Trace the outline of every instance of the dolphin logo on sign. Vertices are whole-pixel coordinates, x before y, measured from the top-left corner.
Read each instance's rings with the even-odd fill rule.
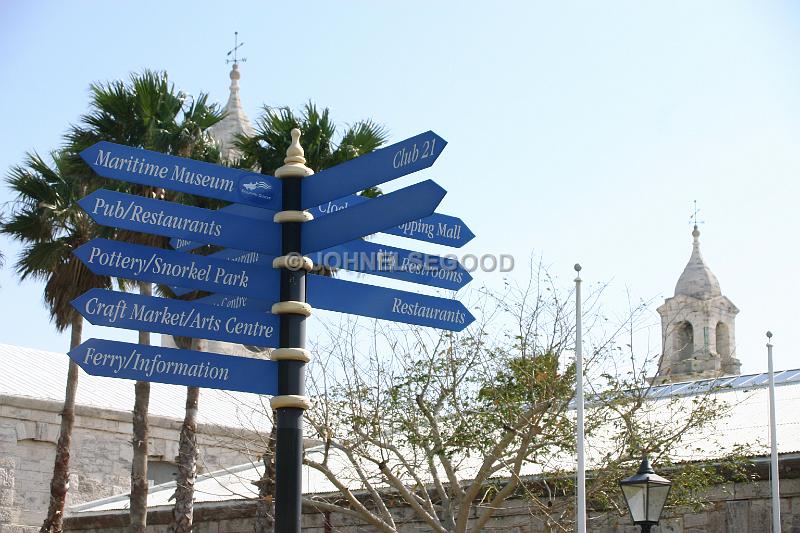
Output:
[[[250,178],[242,180],[240,185],[239,194],[252,200],[256,200],[260,203],[266,202],[272,199],[272,192],[273,186],[264,179],[257,176],[254,176]]]

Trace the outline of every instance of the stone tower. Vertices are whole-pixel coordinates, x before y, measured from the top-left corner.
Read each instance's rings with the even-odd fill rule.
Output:
[[[665,300],[664,304],[657,309],[661,317],[662,327],[662,357],[655,383],[685,381],[724,375],[736,375],[740,373],[740,362],[735,356],[735,317],[739,310],[726,296],[722,295],[718,281],[704,261],[700,252],[698,227],[694,225],[692,254],[676,285],[674,296]]]
[[[241,158],[241,154],[234,146],[237,135],[254,136],[254,130],[242,106],[239,94],[239,80],[241,75],[238,69],[238,64],[234,62],[230,75],[231,82],[229,99],[224,109],[225,117],[209,129],[210,135],[219,144],[221,157],[226,162],[233,163]]]

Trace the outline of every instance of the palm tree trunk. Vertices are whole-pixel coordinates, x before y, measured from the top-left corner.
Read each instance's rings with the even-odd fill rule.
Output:
[[[274,459],[275,455],[276,441],[276,412],[273,410],[273,425],[267,443],[267,449],[262,457],[265,469],[261,479],[252,483],[259,487],[259,497],[257,501],[256,516],[254,524],[254,533],[273,533],[274,529],[274,521],[275,463]]]
[[[78,365],[70,358],[63,409],[61,413],[61,421],[59,438],[57,444],[53,475],[50,486],[50,501],[47,515],[40,529],[40,533],[61,533],[63,528],[63,519],[65,503],[69,484],[69,463],[72,431],[74,426],[75,414],[74,408],[79,376]],[[70,349],[74,349],[81,343],[83,320],[81,314],[75,313],[71,326],[71,332]]]
[[[196,434],[197,430],[197,418],[200,387],[187,387],[187,394],[185,408],[185,416],[180,435],[179,446],[178,473],[176,481],[176,489],[174,495],[175,503],[169,531],[179,533],[191,533],[193,526],[193,507],[194,487],[197,471],[197,461],[198,455]],[[198,351],[204,351],[205,341],[193,338],[191,347]]]
[[[133,454],[131,474],[130,513],[130,533],[145,533],[147,522],[147,505],[148,487],[147,470],[148,448],[148,413],[150,390],[150,382],[137,381],[135,385],[135,403],[133,411]],[[152,296],[152,287],[150,283],[144,282],[139,282],[139,293],[146,296]],[[139,331],[139,345],[150,345],[150,332]]]

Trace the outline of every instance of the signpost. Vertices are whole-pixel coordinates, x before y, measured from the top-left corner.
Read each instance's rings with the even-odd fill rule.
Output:
[[[229,356],[221,354],[143,345],[99,339],[89,339],[67,353],[83,370],[92,375],[180,385],[230,390],[268,395],[277,395],[277,363],[267,360]]]
[[[314,264],[321,264],[331,268],[348,270],[457,291],[471,281],[472,277],[456,259],[435,256],[362,240],[356,240],[309,255]]]
[[[303,413],[311,404],[305,393],[305,367],[311,355],[305,347],[305,322],[313,307],[459,332],[475,320],[465,306],[456,300],[306,274],[315,263],[456,291],[472,279],[457,260],[363,241],[359,237],[380,232],[458,248],[474,237],[461,219],[433,212],[447,192],[430,179],[371,200],[353,193],[432,166],[447,142],[430,131],[315,174],[307,167],[296,129],[283,166],[270,176],[103,142],[82,151],[81,156],[100,176],[233,202],[216,211],[101,189],[78,202],[99,225],[171,237],[176,248],[190,250],[206,243],[226,248],[207,257],[96,238],[74,252],[96,274],[174,285],[180,294],[198,289],[213,293],[195,302],[94,289],[73,300],[72,305],[92,324],[274,348],[269,361],[92,339],[71,350],[69,355],[90,374],[269,394],[276,414],[275,530],[279,533],[300,533]]]
[[[384,230],[383,233],[414,239],[451,247],[459,248],[474,238],[474,234],[460,218],[438,213],[434,213],[427,217],[407,221],[397,226]]]
[[[92,289],[72,301],[72,305],[90,324],[196,338],[217,340],[266,347],[277,347],[278,321],[274,315],[248,311],[233,310],[185,301],[98,289]]]
[[[309,302],[312,307],[369,317],[430,327],[452,331],[461,331],[475,319],[460,301],[410,292],[379,287],[321,276],[308,277],[307,286]]]
[[[433,212],[432,215],[417,219],[410,219],[398,225],[381,230],[381,233],[394,235],[441,245],[459,248],[475,237],[472,232],[460,218]],[[308,210],[313,216],[315,220],[357,205],[370,201],[367,197],[356,195],[349,195],[340,199],[331,201]],[[272,220],[275,212],[239,204],[233,204],[217,210],[223,213],[232,214],[260,220]],[[203,246],[203,242],[174,238],[170,240],[170,245],[177,250],[188,251]]]
[[[429,167],[434,163],[441,153],[447,142],[431,130],[400,142],[358,157],[317,173],[303,180],[303,190],[302,207],[307,208],[317,206],[340,197],[358,192]]]
[[[146,246],[105,239],[97,238],[76,249],[74,253],[92,272],[96,274],[190,288],[189,292],[195,290],[256,297],[274,302],[279,300],[279,272],[271,267],[267,268]]]
[[[107,190],[100,189],[78,201],[79,205],[84,209],[95,222],[101,225],[164,236],[195,240],[210,244],[277,255],[280,250],[280,225],[270,222],[262,222],[259,226],[259,231],[253,231],[253,219],[222,213],[216,211]]]
[[[106,178],[182,192],[200,196],[276,210],[281,207],[281,194],[280,181],[273,177],[248,171],[126,146],[104,141],[97,143],[80,153],[81,158],[99,175]]]
[[[311,253],[395,226],[410,219],[422,217],[431,214],[445,196],[446,191],[430,179],[395,192],[380,196],[372,200],[329,215],[322,219],[314,220],[303,225],[302,238],[302,248],[304,253]]]
[[[211,259],[218,259],[230,261],[237,263],[251,264],[265,266],[271,266],[275,257],[261,253],[244,251],[231,249],[224,249],[204,257]],[[171,288],[177,297],[190,293],[193,289],[171,286]]]

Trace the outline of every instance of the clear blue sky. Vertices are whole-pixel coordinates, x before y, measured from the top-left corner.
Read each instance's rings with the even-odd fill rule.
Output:
[[[727,296],[742,310],[737,320],[737,348],[745,373],[765,370],[765,330],[775,332],[776,368],[798,368],[795,307],[800,301],[797,202],[800,197],[799,10],[795,2],[709,1],[646,2],[609,0],[602,2],[309,2],[305,3],[227,2],[3,2],[0,8],[0,80],[3,124],[0,128],[0,170],[22,161],[25,150],[48,151],[59,146],[63,131],[87,109],[89,82],[117,79],[144,68],[165,69],[179,88],[193,94],[204,90],[222,104],[227,99],[229,67],[223,62],[237,29],[243,43],[242,100],[252,120],[262,104],[298,107],[309,99],[331,108],[335,120],[344,123],[370,117],[386,125],[395,141],[431,128],[448,140],[449,145],[435,166],[426,173],[449,191],[439,211],[463,217],[477,236],[465,251],[515,254],[520,268],[531,254],[540,255],[567,287],[574,276],[571,265],[581,261],[586,282],[612,282],[605,305],[613,315],[624,315],[626,294],[659,302],[670,295],[691,251],[689,218],[693,199],[701,206],[702,251]],[[16,282],[12,267],[17,245],[0,238],[0,247],[9,257],[0,274],[0,342],[64,351],[69,337],[53,333],[41,301],[41,285]],[[475,284],[498,285],[500,274],[477,274]],[[0,202],[11,200],[8,189],[1,189]],[[422,175],[399,181],[397,186],[418,181]],[[524,279],[525,267],[513,274]]]

